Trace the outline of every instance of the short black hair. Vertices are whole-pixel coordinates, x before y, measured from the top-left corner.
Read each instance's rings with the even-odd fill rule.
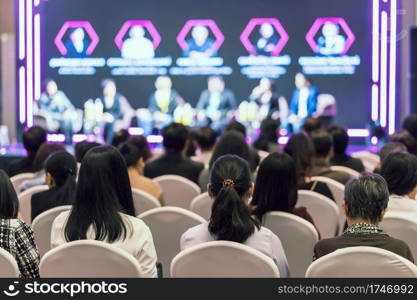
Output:
[[[144,161],[146,161],[146,155],[147,155],[146,151],[142,148],[138,148],[134,143],[130,142],[126,142],[119,146],[119,148],[118,148],[124,159],[128,168],[136,166],[137,163],[139,159],[143,158]]]
[[[128,142],[136,146],[143,155],[144,160],[145,162],[152,157],[152,153],[148,142],[145,136],[141,135],[139,136],[130,136],[127,141]]]
[[[382,164],[381,170],[381,174],[387,182],[390,194],[394,194],[403,196],[409,193],[414,190],[417,185],[417,157],[411,154],[403,152],[398,152],[389,154]]]
[[[201,128],[196,132],[196,139],[197,143],[201,149],[205,150],[209,150],[210,149],[215,145],[217,137],[217,132],[210,127],[206,126]]]
[[[91,149],[98,146],[100,146],[102,145],[96,142],[92,142],[82,141],[84,142],[77,143],[75,146],[75,157],[77,162],[81,163],[82,160],[87,152]]]
[[[226,132],[232,131],[233,130],[241,133],[245,138],[247,134],[246,128],[243,124],[237,121],[232,121],[226,126],[225,131]]]
[[[315,152],[316,157],[326,157],[329,153],[331,150],[333,146],[333,141],[332,137],[329,133],[324,130],[316,130],[318,131],[313,131],[311,134],[312,141],[314,146]]]
[[[347,131],[344,127],[336,125],[334,125],[329,128],[329,132],[333,139],[334,152],[338,154],[344,154],[346,150],[349,143],[349,137]]]
[[[308,117],[304,122],[303,126],[302,127],[303,131],[310,135],[313,131],[319,130],[322,126],[322,125],[319,119],[317,118],[312,117]]]
[[[163,128],[162,132],[163,138],[163,144],[165,149],[170,151],[179,152],[183,151],[187,142],[189,133],[188,128],[183,125],[179,123],[173,123]]]
[[[41,145],[46,142],[47,138],[47,134],[45,130],[42,127],[38,126],[34,126],[24,131],[23,136],[23,143],[24,147],[28,153],[34,155],[38,150]]]
[[[397,142],[389,142],[382,147],[379,153],[380,160],[381,164],[383,164],[385,160],[391,153],[400,152],[407,152],[407,148],[403,143]]]
[[[126,142],[129,137],[129,133],[127,129],[122,129],[118,131],[113,135],[111,142],[111,145],[117,148],[119,146],[125,142]]]
[[[376,223],[380,221],[381,215],[382,213],[387,207],[389,199],[389,193],[386,181],[382,176],[376,174],[364,172],[358,179],[354,179],[348,182],[345,189],[345,204],[348,209],[348,213],[347,217],[352,219],[359,218]]]

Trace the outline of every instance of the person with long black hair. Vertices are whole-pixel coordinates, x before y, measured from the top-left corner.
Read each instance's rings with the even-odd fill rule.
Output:
[[[1,248],[7,251],[15,258],[20,272],[20,276],[24,278],[39,278],[39,267],[40,257],[36,246],[32,229],[26,224],[18,218],[19,206],[19,202],[16,193],[10,180],[6,173],[2,170],[0,170],[0,248]]]
[[[208,188],[208,193],[214,200],[211,216],[209,221],[189,229],[181,236],[181,249],[183,250],[194,245],[215,240],[223,240],[241,243],[260,251],[274,260],[280,272],[281,277],[289,277],[289,270],[287,260],[281,242],[277,236],[268,229],[261,226],[258,220],[252,216],[250,209],[247,203],[253,191],[253,187],[249,165],[245,160],[235,155],[224,155],[215,161],[211,170]]]
[[[49,188],[48,190],[32,195],[31,204],[31,212],[32,220],[41,213],[47,210],[58,206],[67,205],[72,205],[75,193],[76,183],[77,165],[74,157],[67,152],[55,152],[49,156],[45,164],[45,181]]]
[[[140,264],[142,277],[156,277],[157,273],[156,266],[157,257],[151,232],[144,222],[135,216],[131,189],[125,161],[117,149],[111,146],[99,146],[90,150],[83,159],[80,170],[74,203],[71,211],[62,213],[56,218],[52,226],[51,241],[52,248],[68,242],[87,239],[103,241],[125,250],[134,256]]]

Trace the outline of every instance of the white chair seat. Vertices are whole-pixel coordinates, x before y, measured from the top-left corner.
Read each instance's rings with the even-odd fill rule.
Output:
[[[201,191],[199,186],[193,182],[181,176],[175,175],[165,175],[154,178],[153,180],[158,183],[161,187],[163,191],[164,195],[164,199],[166,206],[174,206],[183,208],[188,209],[192,200],[199,195]]]
[[[19,209],[20,215],[23,220],[26,224],[31,225],[31,201],[32,195],[41,192],[48,190],[50,188],[46,185],[41,185],[39,186],[35,186],[25,191],[18,195],[19,205]]]
[[[227,241],[213,241],[200,244],[186,249],[178,254],[173,260],[171,266],[171,277],[176,278],[246,278],[254,278],[259,277],[263,278],[274,277],[280,277],[279,271],[273,260],[259,251],[239,243]]]
[[[360,175],[360,173],[355,170],[352,169],[344,166],[333,165],[335,166],[331,166],[330,169],[333,171],[343,172],[348,174],[352,179],[354,178],[358,178]]]
[[[199,195],[193,199],[190,205],[190,210],[195,213],[199,215],[205,219],[209,221],[211,214],[212,205],[214,201],[208,194],[207,192],[204,193]]]
[[[10,178],[11,181],[16,192],[17,193],[18,193],[18,189],[22,182],[26,180],[31,179],[34,177],[35,173],[31,173],[29,172],[27,173],[22,173],[14,176]]]
[[[380,157],[376,154],[372,153],[368,151],[360,151],[352,153],[352,157],[360,159],[364,165],[367,170],[368,168],[372,169],[369,171],[373,171],[375,168],[380,162]]]
[[[159,200],[147,193],[138,189],[133,188],[132,190],[132,194],[135,211],[135,215],[138,215],[142,213],[151,209],[160,207],[161,206]]]
[[[278,236],[282,243],[289,265],[292,277],[303,277],[311,261],[314,254],[314,247],[318,240],[318,233],[314,226],[309,222],[295,215],[283,212],[268,212],[263,218],[263,225],[269,229]]]
[[[46,253],[41,260],[40,267],[40,275],[44,278],[132,278],[141,277],[140,266],[137,260],[129,253],[112,245],[99,241],[85,240],[75,241],[60,246]]]
[[[351,247],[337,250],[316,260],[311,264],[306,273],[306,278],[383,278],[413,278],[417,277],[417,267],[410,261],[392,252],[382,249],[374,247]]]
[[[0,278],[18,278],[20,274],[20,272],[16,261],[12,255],[4,249],[0,248]]]

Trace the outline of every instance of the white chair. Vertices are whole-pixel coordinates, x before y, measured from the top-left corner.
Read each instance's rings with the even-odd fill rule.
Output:
[[[201,191],[198,185],[184,177],[176,175],[164,175],[152,179],[156,182],[159,183],[163,191],[164,195],[164,199],[166,206],[174,206],[183,208],[188,209],[192,200],[198,195],[199,195]]]
[[[199,195],[193,199],[190,205],[190,210],[195,213],[207,220],[209,220],[211,216],[211,211],[214,200],[209,196],[207,192],[204,193]]]
[[[261,163],[267,156],[269,156],[270,153],[266,151],[260,150],[258,150],[258,154],[260,158]]]
[[[325,183],[327,185],[331,192],[335,200],[335,201],[339,208],[339,234],[342,231],[346,222],[346,217],[343,210],[344,198],[345,186],[341,183],[331,178],[322,176],[315,176],[317,177],[312,177],[311,180]]]
[[[369,247],[357,246],[337,250],[314,261],[307,270],[305,277],[310,278],[387,278],[413,278],[417,277],[417,267],[410,261],[392,252],[382,249],[374,247]]]
[[[279,271],[273,260],[259,251],[239,243],[227,241],[213,241],[200,244],[186,249],[178,254],[173,260],[171,266],[171,277],[176,278],[255,278],[276,278],[280,277]]]
[[[26,173],[22,173],[14,176],[10,178],[11,181],[14,188],[16,192],[17,193],[18,193],[18,189],[22,182],[26,180],[31,179],[34,177],[34,173],[29,173],[30,172]]]
[[[314,253],[314,247],[319,239],[317,231],[311,223],[293,214],[282,212],[269,212],[263,216],[263,225],[269,229],[278,236],[282,243],[289,265],[292,277],[304,277],[306,271],[312,260]]]
[[[380,224],[381,228],[390,235],[395,238],[397,238],[407,243],[415,259],[417,258],[417,220],[413,219],[410,217],[405,216],[400,213],[392,212],[392,213],[388,211]]]
[[[176,207],[162,207],[160,208],[156,208],[145,212],[138,216],[141,219],[148,225],[152,233],[157,254],[158,260],[163,266],[164,277],[169,277],[169,270],[172,259],[180,252],[180,239],[183,233],[190,228],[205,222],[204,218],[188,210]]]
[[[74,241],[60,246],[46,253],[41,260],[40,267],[40,275],[44,278],[132,278],[141,277],[140,266],[137,260],[130,254],[124,250],[120,249],[115,246],[100,241],[88,240],[83,240],[79,241]]]
[[[315,224],[320,233],[321,238],[328,238],[333,237],[337,234],[339,225],[339,209],[335,202],[319,193],[307,190],[299,190],[298,195],[297,206],[302,206],[306,207],[309,213],[312,217]]]
[[[138,215],[146,211],[151,209],[161,207],[160,202],[156,198],[149,194],[145,192],[138,189],[133,188],[132,191],[133,200],[135,211],[135,215]]]
[[[380,162],[380,157],[376,154],[372,153],[368,151],[360,151],[352,153],[352,157],[358,158],[359,159],[363,162],[364,166],[368,165],[370,168],[372,165],[372,169],[371,172]]]
[[[333,171],[343,172],[348,174],[351,178],[358,178],[360,175],[360,173],[355,170],[352,169],[344,166],[340,166],[334,165],[336,166],[332,166],[329,168]]]
[[[42,256],[51,249],[51,231],[53,222],[57,216],[61,213],[65,211],[71,210],[72,206],[70,205],[65,205],[63,206],[59,206],[48,210],[38,215],[33,221],[31,226],[34,233],[35,241],[40,255]]]
[[[0,278],[18,278],[20,274],[20,272],[16,261],[12,255],[4,249],[0,248]]]
[[[31,225],[31,201],[32,195],[41,192],[48,190],[50,188],[46,185],[41,185],[39,186],[35,186],[25,191],[18,195],[19,205],[19,209],[20,215],[23,220],[26,224]]]

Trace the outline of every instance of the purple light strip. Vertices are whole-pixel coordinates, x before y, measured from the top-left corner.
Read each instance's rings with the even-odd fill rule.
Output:
[[[40,93],[41,86],[41,82],[40,75],[41,77],[40,64],[40,15],[39,13],[34,16],[34,86],[35,90],[34,94],[35,100],[39,100],[41,92]]]
[[[26,15],[27,37],[27,44],[26,42],[27,50],[27,57],[26,61],[27,71],[26,76],[27,74],[27,99],[26,97],[27,105],[27,121],[26,123],[29,128],[33,125],[33,65],[33,25],[32,4],[32,0],[26,0]]]
[[[25,110],[26,98],[25,88],[26,86],[26,79],[25,68],[26,67],[22,66],[19,69],[19,120],[22,125],[25,122],[26,118]]]
[[[40,0],[34,0],[34,6],[38,6],[40,4]]]
[[[368,129],[347,129],[348,136],[351,137],[369,137],[370,134]]]
[[[373,0],[373,23],[372,50],[372,79],[374,83],[378,82],[379,76],[379,0]]]
[[[25,3],[24,1],[26,0],[19,0],[19,59],[22,60],[25,58]]]
[[[379,88],[377,84],[375,82],[372,86],[372,117],[371,117],[373,121],[374,121],[378,120],[378,116],[379,98]]]
[[[380,92],[380,122],[381,126],[385,128],[387,125],[387,70],[387,57],[388,47],[387,42],[388,42],[387,38],[388,20],[386,11],[382,11],[381,14],[381,69]]]
[[[397,0],[391,0],[390,13],[390,47],[389,70],[389,111],[388,134],[393,134],[395,131],[395,125],[396,103],[396,48],[397,16]]]

